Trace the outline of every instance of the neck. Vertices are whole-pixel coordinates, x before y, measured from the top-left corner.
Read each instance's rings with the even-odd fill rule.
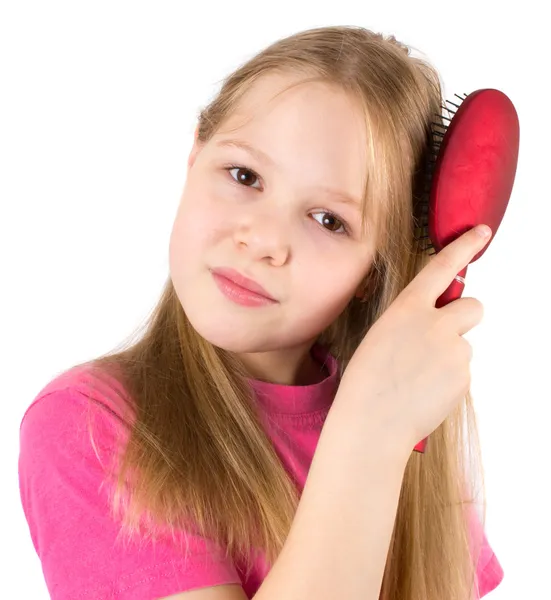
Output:
[[[311,341],[300,346],[278,350],[255,353],[241,353],[239,357],[246,369],[250,378],[261,381],[283,385],[289,385],[302,386],[317,383],[327,377],[327,372],[312,356],[310,352],[313,342]]]

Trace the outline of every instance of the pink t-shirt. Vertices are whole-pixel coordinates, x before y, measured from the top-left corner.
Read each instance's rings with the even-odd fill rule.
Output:
[[[182,547],[169,536],[152,544],[118,541],[119,526],[111,516],[104,476],[104,469],[122,427],[112,411],[118,412],[109,397],[109,389],[91,391],[88,386],[86,366],[67,370],[49,383],[32,402],[22,419],[20,433],[19,477],[22,504],[34,546],[40,559],[47,587],[53,600],[94,600],[115,598],[119,600],[152,600],[196,588],[235,583],[241,585],[251,599],[269,571],[260,552],[253,570],[247,578],[238,566],[225,559],[222,550],[207,540],[188,534],[190,555],[184,559]],[[251,380],[267,430],[282,461],[302,490],[323,424],[338,385],[337,361],[317,344],[311,354],[328,369],[328,376],[321,382],[307,386],[286,386]],[[487,540],[478,517],[473,517],[473,540],[483,545],[477,567],[479,598],[493,590],[503,578],[503,571]],[[87,394],[93,395],[92,411],[95,447],[90,442],[88,430],[89,419]]]

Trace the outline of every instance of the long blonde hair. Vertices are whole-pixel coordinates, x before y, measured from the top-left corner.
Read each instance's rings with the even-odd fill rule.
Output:
[[[132,535],[145,525],[145,535],[155,537],[162,529],[173,533],[184,528],[219,544],[232,559],[242,561],[251,569],[254,550],[262,549],[269,564],[274,563],[287,537],[301,494],[284,468],[260,420],[245,373],[234,356],[203,339],[188,321],[169,278],[140,338],[86,364],[99,380],[105,373],[122,385],[120,411],[128,435],[117,464],[112,499],[113,513],[121,515],[123,534]],[[421,242],[415,241],[416,208],[422,184],[422,170],[431,134],[430,124],[441,114],[442,93],[438,74],[426,61],[410,56],[410,49],[394,39],[359,27],[337,26],[311,29],[275,42],[238,68],[224,82],[215,99],[199,114],[198,140],[206,143],[227,119],[236,103],[258,78],[273,71],[296,73],[342,88],[359,99],[365,113],[369,163],[362,214],[376,224],[377,254],[364,284],[370,299],[364,304],[354,297],[339,318],[318,338],[340,362],[341,374],[359,343],[376,320],[429,260]],[[476,419],[470,394],[430,437],[425,454],[412,453],[407,464],[381,592],[384,600],[467,600],[473,590],[476,556],[470,553],[467,510],[474,501],[471,482],[476,480],[484,486]]]

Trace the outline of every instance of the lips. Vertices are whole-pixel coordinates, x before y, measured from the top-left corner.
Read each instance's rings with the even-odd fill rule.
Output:
[[[256,294],[260,295],[271,300],[276,301],[262,286],[253,280],[242,275],[234,269],[228,267],[212,268],[211,272],[215,274],[228,279],[237,285]]]

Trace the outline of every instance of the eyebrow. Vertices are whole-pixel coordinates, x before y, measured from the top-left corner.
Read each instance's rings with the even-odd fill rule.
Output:
[[[268,155],[260,149],[256,148],[244,140],[230,139],[217,141],[217,146],[222,147],[234,147],[239,148],[247,152],[260,162],[271,166],[275,166],[275,161]],[[359,210],[360,208],[360,202],[356,199],[340,191],[328,186],[321,185],[317,188],[328,194],[334,196],[336,200],[342,203],[351,205]]]

